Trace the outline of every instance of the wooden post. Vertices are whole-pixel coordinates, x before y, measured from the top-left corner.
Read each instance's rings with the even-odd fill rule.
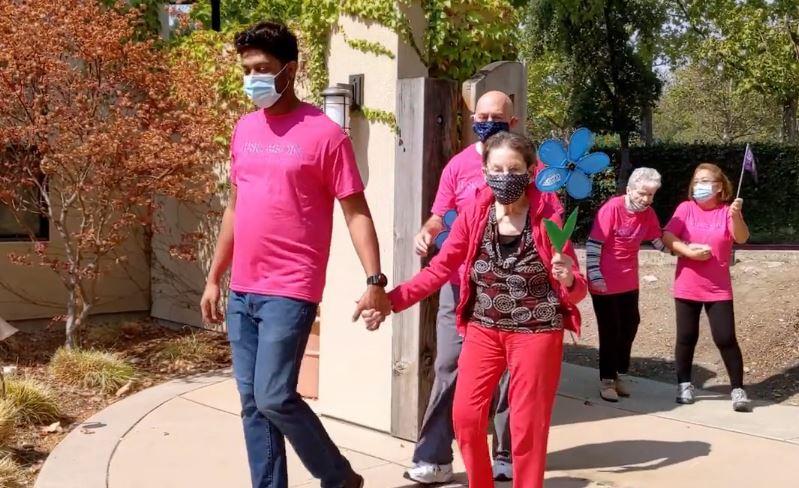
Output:
[[[424,78],[398,79],[397,111],[396,115],[399,133],[396,151],[394,213],[394,258],[393,279],[396,284],[408,279],[421,269],[422,261],[415,253],[413,241],[422,224],[429,217],[442,169],[458,148],[458,130],[457,115],[459,104],[458,85],[453,81]],[[392,352],[393,358],[391,433],[396,437],[416,441],[429,397],[434,375],[433,367],[436,341],[435,325],[437,308],[437,298],[432,298],[401,314],[395,315],[392,320],[393,340]]]

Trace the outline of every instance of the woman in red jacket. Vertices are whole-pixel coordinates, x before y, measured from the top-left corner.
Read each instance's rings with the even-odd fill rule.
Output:
[[[544,217],[560,222],[559,211],[530,184],[535,165],[533,144],[520,135],[502,132],[486,140],[483,158],[487,188],[477,195],[476,202],[457,219],[444,246],[428,267],[389,293],[394,313],[405,310],[438,290],[464,261],[468,263],[461,277],[461,294],[457,311],[458,328],[464,339],[454,397],[453,419],[456,438],[465,463],[470,488],[494,487],[486,437],[489,407],[500,377],[507,367],[510,371],[511,429],[514,488],[539,488],[543,486],[547,442],[552,408],[561,370],[563,328],[579,333],[580,316],[575,304],[586,296],[587,288],[572,248],[568,245],[564,255],[554,252],[543,223]],[[362,316],[371,327],[384,319],[377,311],[364,311]]]

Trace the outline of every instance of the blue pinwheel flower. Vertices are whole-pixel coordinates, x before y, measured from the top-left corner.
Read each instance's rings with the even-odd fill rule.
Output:
[[[436,236],[435,241],[436,246],[440,250],[443,246],[445,241],[448,237],[456,219],[458,215],[455,209],[449,211],[444,214],[443,219],[444,229]]]
[[[540,147],[538,153],[539,159],[544,163],[545,167],[536,178],[536,185],[540,191],[553,192],[565,187],[569,195],[575,199],[580,200],[589,197],[592,192],[592,183],[591,176],[605,169],[610,163],[609,157],[603,152],[588,153],[594,144],[594,135],[588,128],[581,128],[574,132],[566,149],[560,140],[551,139],[544,142]]]

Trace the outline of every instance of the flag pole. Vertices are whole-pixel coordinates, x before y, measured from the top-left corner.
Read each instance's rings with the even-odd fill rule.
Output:
[[[744,157],[743,159],[741,172],[737,191],[736,198],[736,199],[740,197],[740,194],[744,175],[746,163],[746,154],[748,153],[749,149],[749,144],[747,144]]]

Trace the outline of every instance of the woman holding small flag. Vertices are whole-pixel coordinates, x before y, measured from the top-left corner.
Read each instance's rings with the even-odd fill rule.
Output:
[[[694,390],[691,380],[693,357],[699,334],[699,319],[703,308],[707,314],[713,339],[720,352],[730,379],[732,404],[735,411],[749,411],[750,403],[743,386],[743,360],[736,336],[733,303],[733,292],[729,268],[732,255],[733,243],[744,244],[751,235],[742,214],[743,199],[733,197],[731,182],[718,166],[704,162],[696,168],[688,190],[689,200],[680,204],[664,230],[663,242],[679,256],[673,290],[675,299],[677,336],[675,351],[678,385],[676,402],[683,404],[694,403]]]

